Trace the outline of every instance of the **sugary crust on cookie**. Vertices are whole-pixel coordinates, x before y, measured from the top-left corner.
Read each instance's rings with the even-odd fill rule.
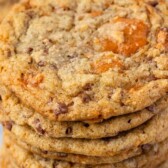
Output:
[[[1,57],[0,66],[0,77],[3,83],[9,86],[25,104],[32,107],[38,112],[52,120],[66,121],[100,119],[106,119],[115,116],[129,113],[140,110],[152,104],[165,95],[168,90],[168,66],[167,48],[168,44],[167,40],[168,32],[167,28],[168,24],[168,6],[165,0],[160,0],[155,3],[142,0],[130,0],[126,1],[116,0],[97,0],[93,1],[87,0],[65,0],[67,1],[59,0],[28,0],[14,8],[11,13],[3,22],[0,29],[0,53]]]
[[[90,156],[114,156],[121,153],[129,151],[138,147],[142,145],[150,143],[151,144],[155,143],[160,142],[167,138],[168,136],[167,132],[168,124],[167,119],[168,121],[168,115],[167,110],[157,115],[151,120],[145,124],[137,128],[136,128],[130,132],[129,131],[114,138],[109,138],[97,140],[76,139],[68,138],[60,138],[62,139],[51,138],[43,136],[38,135],[35,131],[31,130],[29,127],[16,125],[15,123],[11,122],[6,122],[5,121],[4,126],[19,138],[23,141],[32,146],[34,146],[41,149],[41,150],[48,151],[68,153],[79,154]]]
[[[150,119],[155,115],[167,108],[168,96],[164,97],[148,108],[133,114],[130,114],[117,117],[96,124],[79,122],[57,122],[51,121],[47,119],[30,108],[25,107],[24,105],[20,103],[19,99],[12,93],[4,87],[1,86],[0,91],[1,98],[2,100],[0,104],[1,114],[1,121],[12,121],[19,125],[27,125],[33,128],[38,134],[57,138],[62,137],[82,138],[93,139],[116,136],[119,132],[127,131],[140,125],[144,123]]]

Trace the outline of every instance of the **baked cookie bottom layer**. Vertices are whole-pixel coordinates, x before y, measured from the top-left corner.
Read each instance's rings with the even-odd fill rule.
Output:
[[[78,154],[90,156],[101,156],[105,157],[112,156],[135,149],[135,148],[148,143],[152,144],[157,143],[162,141],[168,137],[167,128],[168,130],[168,122],[167,124],[168,116],[168,112],[167,114],[168,109],[166,109],[166,110],[160,113],[155,116],[148,122],[143,125],[125,133],[120,135],[113,138],[102,139],[94,140],[79,139],[65,138],[53,138],[45,136],[39,135],[34,131],[30,128],[25,126],[20,126],[16,124],[8,122],[6,122],[4,126],[9,127],[10,131],[19,139],[20,139],[30,145],[38,148],[44,151],[59,152],[75,154]]]
[[[12,164],[16,164],[20,167],[28,168],[32,166],[34,168],[52,168],[57,166],[59,168],[88,168],[89,166],[95,168],[138,168],[156,168],[167,159],[168,151],[168,140],[166,140],[160,143],[155,145],[156,146],[152,149],[147,149],[148,147],[146,146],[146,153],[136,157],[126,160],[125,161],[113,164],[95,165],[86,165],[74,163],[60,161],[52,159],[45,159],[26,150],[17,145],[14,141],[13,144],[8,138],[10,137],[5,136],[5,144],[4,149],[5,147],[5,153],[9,153],[7,154],[11,156],[11,161],[9,161],[8,156],[5,160],[4,158],[2,162],[3,165],[7,164],[11,165]]]

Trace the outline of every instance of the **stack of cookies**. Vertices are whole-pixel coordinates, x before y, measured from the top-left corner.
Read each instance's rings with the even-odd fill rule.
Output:
[[[26,0],[17,4],[3,21],[0,28],[0,119],[4,127],[4,140],[2,162],[2,168],[128,168],[166,168],[168,156],[168,72],[168,3],[164,0],[55,0]]]

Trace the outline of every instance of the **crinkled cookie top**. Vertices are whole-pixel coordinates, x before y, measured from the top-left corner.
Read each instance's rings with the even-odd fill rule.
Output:
[[[0,29],[0,76],[2,83],[8,86],[21,100],[25,104],[35,109],[36,111],[53,120],[65,121],[70,120],[89,120],[106,119],[112,116],[120,115],[137,111],[149,106],[165,95],[168,90],[168,5],[165,0],[105,0],[27,0],[15,7],[3,22]]]

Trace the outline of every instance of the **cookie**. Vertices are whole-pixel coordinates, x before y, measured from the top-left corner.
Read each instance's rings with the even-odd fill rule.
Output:
[[[168,60],[167,55],[168,17],[167,13],[168,7],[166,0],[158,0],[155,6],[150,1],[144,0],[140,1],[134,0],[123,1],[117,0],[84,1],[80,0],[46,0],[27,0],[14,8],[6,18],[0,28],[0,57],[0,74],[1,82],[9,87],[21,100],[25,104],[31,107],[50,120],[59,121],[79,121],[100,119],[104,119],[141,110],[149,106],[158,100],[166,94],[168,90]]]
[[[126,160],[125,161],[113,164],[97,165],[85,165],[67,162],[59,161],[51,159],[45,159],[34,154],[29,152],[26,150],[20,147],[12,141],[9,140],[11,139],[7,139],[6,141],[8,153],[9,153],[20,167],[29,168],[30,165],[34,168],[51,168],[55,167],[62,168],[86,168],[90,167],[95,168],[135,168],[153,168],[161,163],[165,160],[166,160],[168,152],[168,140],[166,140],[149,148],[147,146],[143,148],[147,150],[142,155]]]
[[[141,154],[142,154],[143,150],[144,149],[140,147],[140,148],[133,149],[131,152],[131,150],[125,153],[119,154],[121,155],[116,155],[112,157],[94,157],[82,155],[78,155],[65,153],[51,152],[47,151],[43,151],[36,147],[32,146],[29,145],[19,139],[16,138],[18,137],[13,136],[9,131],[5,131],[5,135],[8,136],[11,141],[16,143],[17,144],[21,147],[35,154],[37,154],[41,156],[42,157],[49,159],[54,159],[59,160],[66,161],[74,163],[87,164],[93,165],[98,164],[96,165],[103,164],[108,164],[120,162],[129,158],[137,156]]]
[[[11,9],[14,4],[20,0],[0,0],[0,9],[1,13],[0,18],[0,22],[1,22]]]
[[[41,115],[30,108],[28,108],[22,104],[18,98],[12,93],[4,87],[1,86],[0,93],[2,101],[0,103],[0,108],[2,112],[3,118],[2,120],[10,120],[14,121],[17,125],[27,125],[34,129],[38,134],[57,138],[62,137],[82,138],[93,139],[99,138],[116,136],[120,132],[127,131],[140,125],[152,118],[153,116],[167,108],[168,99],[167,96],[158,101],[153,105],[148,108],[143,110],[136,113],[121,116],[113,118],[103,122],[95,124],[91,124],[80,122],[57,122],[51,121]]]
[[[145,124],[139,127],[134,129],[131,131],[126,132],[116,137],[112,138],[108,138],[96,140],[79,139],[65,138],[57,139],[39,135],[34,131],[30,128],[25,126],[20,126],[11,121],[7,121],[3,123],[6,128],[12,132],[19,139],[23,141],[32,146],[34,146],[44,151],[58,152],[78,154],[90,156],[112,156],[123,153],[127,152],[140,146],[146,144],[150,143],[151,144],[163,141],[164,139],[168,137],[167,131],[168,127],[168,112],[167,114],[168,109],[157,115],[151,120]]]

